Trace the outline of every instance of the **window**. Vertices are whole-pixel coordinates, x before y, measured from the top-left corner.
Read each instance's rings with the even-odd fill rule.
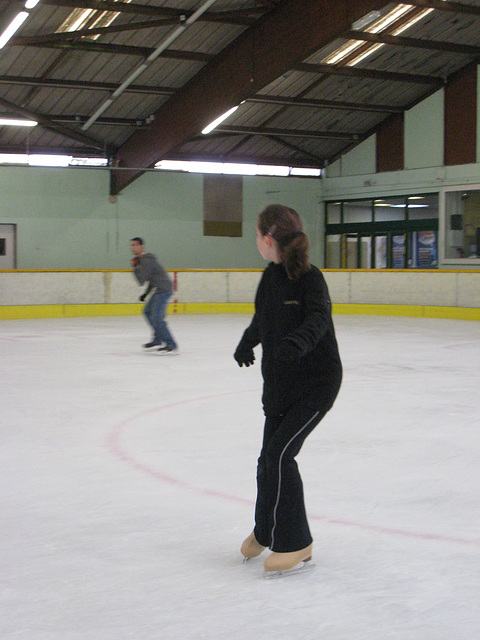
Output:
[[[480,258],[480,189],[460,189],[462,190],[448,191],[445,195],[445,259],[474,260]]]
[[[376,269],[399,268],[438,268],[438,194],[424,194],[422,195],[377,197],[365,199],[330,202],[326,203],[325,261],[327,268]]]

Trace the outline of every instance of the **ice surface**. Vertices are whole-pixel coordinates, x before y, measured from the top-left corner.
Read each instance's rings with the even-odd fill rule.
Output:
[[[480,399],[480,323],[430,319],[335,316],[335,325],[345,369],[344,383],[335,407],[307,440],[299,458],[314,541],[314,570],[281,580],[265,581],[261,557],[243,565],[239,545],[252,529],[256,463],[262,435],[260,352],[255,367],[239,369],[231,355],[250,317],[242,315],[181,315],[168,318],[182,354],[173,358],[142,352],[141,345],[151,337],[142,317],[5,321],[0,323],[1,401],[1,584],[0,639],[5,640],[323,640],[474,640],[480,637]]]

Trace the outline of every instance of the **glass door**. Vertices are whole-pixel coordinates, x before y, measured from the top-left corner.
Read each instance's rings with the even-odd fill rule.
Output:
[[[346,234],[345,261],[347,269],[357,269],[359,260],[359,239],[358,234]]]
[[[374,260],[373,268],[378,269],[384,269],[388,268],[389,258],[389,251],[388,234],[373,234],[374,252],[373,256]]]

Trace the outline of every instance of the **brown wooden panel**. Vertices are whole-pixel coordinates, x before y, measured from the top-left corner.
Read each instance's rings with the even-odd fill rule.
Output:
[[[466,68],[449,82],[445,89],[444,124],[444,165],[455,165],[475,163],[476,159],[477,96],[477,63]]]
[[[203,196],[204,236],[219,236],[242,237],[243,200],[242,196],[243,190],[243,180],[241,176],[204,175],[203,186]]]
[[[386,120],[380,127],[377,132],[376,141],[376,168],[377,172],[404,170],[404,115],[400,114]]]
[[[242,237],[242,222],[214,221],[204,221],[204,236]]]

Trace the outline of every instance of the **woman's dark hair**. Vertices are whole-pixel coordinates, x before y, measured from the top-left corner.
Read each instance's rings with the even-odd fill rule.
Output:
[[[309,247],[309,240],[303,230],[303,226],[299,215],[295,210],[280,204],[273,204],[266,207],[260,214],[258,220],[258,229],[262,236],[271,236],[278,244],[281,259],[290,280],[298,280],[300,276],[311,269],[308,257]]]

